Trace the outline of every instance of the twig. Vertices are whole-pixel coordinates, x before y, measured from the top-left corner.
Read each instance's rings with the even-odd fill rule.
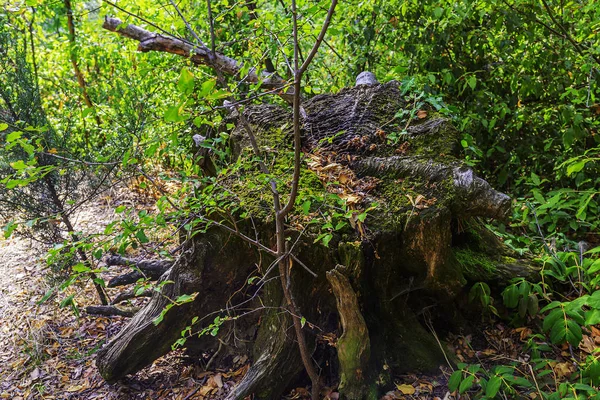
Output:
[[[223,346],[223,341],[219,339],[219,344],[218,348],[215,352],[211,357],[207,363],[204,369],[206,370],[207,372],[210,366],[216,358],[221,350]]]
[[[188,29],[197,41],[201,46],[206,47],[206,46],[203,41],[199,38],[195,31],[193,30],[188,22],[176,4],[173,0],[170,0],[171,5],[173,6],[184,23]]]

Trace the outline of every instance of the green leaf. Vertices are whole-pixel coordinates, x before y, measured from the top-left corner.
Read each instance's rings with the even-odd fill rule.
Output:
[[[600,271],[600,258],[596,260],[590,265],[590,266],[587,271],[588,274],[593,274],[599,271]]]
[[[22,160],[18,160],[10,164],[12,168],[13,168],[18,171],[27,168],[27,164]]]
[[[4,123],[0,123],[0,132],[1,132],[7,129],[8,128],[8,124]]]
[[[498,392],[500,388],[502,383],[502,379],[501,378],[497,376],[493,376],[489,381],[487,384],[485,393],[487,397],[491,399],[495,397]]]
[[[475,75],[472,75],[468,80],[468,84],[472,90],[474,90],[477,84],[477,79]]]
[[[75,304],[74,303],[74,295],[69,295],[69,296],[62,300],[60,304],[60,308],[63,308],[67,306]]]
[[[82,263],[75,264],[72,268],[74,272],[79,273],[87,272],[91,270],[92,269]]]
[[[188,303],[194,300],[196,297],[198,293],[197,292],[192,294],[188,294],[180,295],[175,301],[175,303],[179,304],[183,304]]]
[[[309,214],[311,205],[311,201],[308,201],[308,200],[304,202],[303,201],[302,208],[304,215],[308,215]]]
[[[561,305],[561,302],[557,301],[553,301],[540,310],[540,313],[545,313],[545,312],[556,308]]]
[[[509,286],[504,290],[502,294],[503,298],[503,301],[506,307],[510,308],[514,308],[518,305],[519,297],[519,291],[518,287],[514,284]]]
[[[44,296],[35,304],[40,305],[46,301],[52,296],[56,289],[55,288],[51,288],[53,289],[48,290]]]
[[[581,171],[589,160],[585,159],[584,159],[572,164],[570,164],[567,168],[567,175],[569,176],[573,174]]]
[[[177,86],[178,90],[183,94],[188,95],[192,93],[194,89],[194,75],[186,68],[182,68]]]
[[[567,342],[576,347],[578,346],[582,339],[582,330],[580,326],[576,322],[572,320],[568,320],[567,325],[566,338]]]
[[[6,184],[6,188],[8,189],[12,189],[26,182],[22,180],[9,180]]]
[[[143,229],[139,229],[136,233],[135,235],[136,237],[140,242],[140,243],[144,244],[149,242],[149,240],[145,234],[144,230]]]
[[[301,321],[301,327],[303,328],[305,326],[306,322],[306,318],[304,317],[302,317],[300,323]]]
[[[200,92],[198,95],[199,98],[204,98],[208,96],[212,91],[216,84],[216,79],[212,79],[202,83]]]
[[[448,384],[448,389],[452,392],[456,391],[457,390],[462,379],[462,371],[458,370],[453,372],[449,379]]]
[[[561,309],[555,309],[547,316],[545,318],[543,322],[543,331],[547,331],[551,330],[556,323],[564,318],[564,312],[561,307]]]
[[[101,259],[103,254],[103,250],[102,249],[98,249],[93,252],[94,259],[95,257],[98,261],[99,260]]]
[[[173,304],[171,302],[169,305],[168,303],[165,307],[157,317],[152,320],[154,321],[152,321],[155,326],[159,325],[164,319],[164,317],[169,310],[173,307]]]
[[[469,375],[463,380],[462,381],[459,386],[459,393],[463,393],[472,388],[472,387],[474,383],[475,376],[471,375]]]
[[[534,316],[538,314],[539,308],[539,301],[536,295],[534,294],[530,294],[528,298],[528,301],[527,310],[530,316]]]
[[[10,143],[18,139],[22,136],[23,132],[19,131],[13,131],[6,136],[6,142],[9,143]]]
[[[3,227],[4,234],[4,238],[7,239],[11,236],[14,231],[18,226],[18,224],[13,221],[10,221],[8,224]]]

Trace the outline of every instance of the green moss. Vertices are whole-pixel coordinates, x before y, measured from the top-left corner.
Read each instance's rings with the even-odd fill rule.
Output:
[[[476,252],[467,248],[465,249],[454,249],[453,251],[455,259],[465,275],[470,278],[478,277],[478,280],[492,280],[496,270],[495,262],[483,253]]]
[[[363,251],[360,242],[356,241],[350,242],[340,242],[338,246],[339,263],[347,267],[349,272],[349,276],[355,279],[359,278],[363,268],[365,261]]]

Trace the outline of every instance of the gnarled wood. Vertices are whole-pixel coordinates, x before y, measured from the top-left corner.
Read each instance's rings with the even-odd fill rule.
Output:
[[[309,193],[331,192],[356,197],[349,207],[359,213],[369,209],[366,219],[353,221],[333,232],[326,247],[318,238],[318,229],[298,229],[304,220],[301,215],[289,215],[286,234],[294,248],[294,257],[303,262],[314,275],[297,265],[291,269],[292,294],[306,324],[302,329],[309,349],[318,348],[317,333],[336,335],[343,385],[349,397],[365,395],[358,378],[379,377],[384,391],[391,381],[384,378],[393,373],[434,370],[445,362],[443,352],[430,330],[432,326],[455,326],[461,319],[460,298],[472,281],[502,282],[514,276],[534,276],[535,269],[526,257],[517,257],[475,218],[503,218],[508,210],[510,198],[492,188],[456,157],[459,134],[448,121],[428,109],[425,120],[395,121],[399,109],[407,106],[396,82],[384,84],[366,84],[334,94],[316,96],[303,104],[307,114],[303,126],[303,148],[313,158],[301,177]],[[190,256],[175,263],[163,277],[177,283],[165,286],[98,355],[98,365],[105,379],[113,381],[139,369],[167,351],[194,316],[205,317],[202,327],[218,314],[241,317],[234,324],[222,326],[219,337],[226,342],[228,329],[239,329],[248,316],[259,316],[253,310],[262,310],[261,318],[246,325],[247,344],[229,343],[227,351],[252,353],[252,367],[227,399],[236,400],[252,395],[258,399],[278,399],[302,369],[290,317],[276,272],[262,277],[260,285],[249,287],[246,283],[256,265],[265,274],[273,260],[272,195],[268,187],[244,193],[250,181],[254,187],[264,187],[264,174],[258,168],[245,170],[244,182],[221,179],[227,191],[238,194],[249,217],[238,216],[234,227],[224,228],[213,224],[208,233],[196,235],[187,251]],[[287,171],[291,151],[289,110],[273,105],[247,107],[242,114],[256,136],[256,144],[276,168]],[[194,302],[171,309],[157,327],[151,323],[166,304],[165,298],[193,292],[199,293]],[[247,127],[240,125],[230,133],[235,157],[249,157]],[[207,338],[199,338],[198,351],[208,353],[217,346]],[[248,248],[249,237],[261,244],[261,251]],[[338,264],[349,266],[343,276],[336,268]],[[339,202],[322,206],[337,209]],[[340,338],[339,319],[345,332]],[[239,298],[240,288],[248,291]],[[398,141],[387,140],[393,134]]]
[[[342,271],[346,268],[340,265],[326,273],[336,298],[337,308],[343,332],[337,342],[337,352],[340,365],[340,381],[339,388],[341,395],[349,399],[360,399],[365,398],[373,382],[368,382],[368,376],[370,357],[370,342],[368,328],[361,312],[356,294],[349,281]]]

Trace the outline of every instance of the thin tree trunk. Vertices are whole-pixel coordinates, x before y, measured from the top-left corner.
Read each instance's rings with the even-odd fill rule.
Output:
[[[87,90],[87,86],[82,72],[78,64],[75,48],[76,46],[76,39],[75,26],[72,7],[71,0],[64,0],[64,4],[66,9],[68,30],[69,32],[68,36],[70,48],[69,51],[69,57],[73,67],[74,73],[77,79],[79,87],[80,87],[83,99],[87,107],[91,108],[95,107]],[[101,119],[95,112],[96,125],[101,126]]]

